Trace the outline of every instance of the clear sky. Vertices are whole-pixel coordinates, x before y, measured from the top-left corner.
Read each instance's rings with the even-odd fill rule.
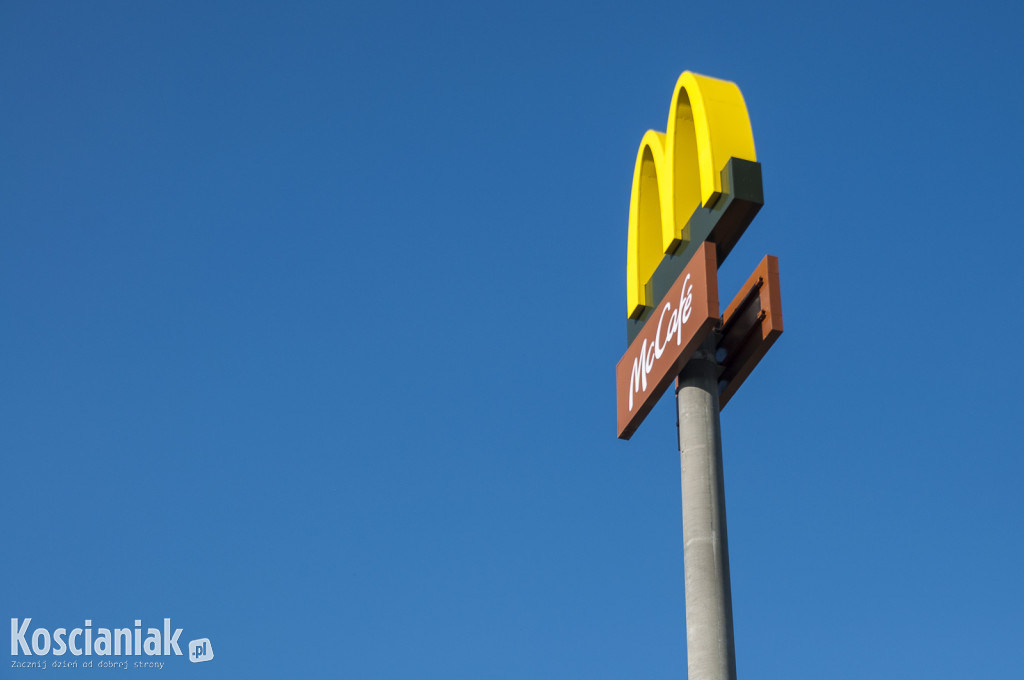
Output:
[[[166,616],[187,640],[210,638],[216,658],[202,665],[171,657],[159,678],[682,678],[686,672],[679,464],[671,397],[662,401],[630,443],[615,439],[614,366],[624,350],[626,223],[635,152],[645,129],[664,129],[674,82],[684,69],[735,81],[747,98],[767,203],[719,274],[727,301],[766,252],[779,256],[786,331],[722,416],[738,675],[775,680],[1017,677],[1024,666],[1024,514],[1021,189],[1024,164],[1023,13],[1013,2],[942,2],[561,4],[3,2],[0,6],[0,508],[0,622],[31,617],[33,628],[159,626]]]

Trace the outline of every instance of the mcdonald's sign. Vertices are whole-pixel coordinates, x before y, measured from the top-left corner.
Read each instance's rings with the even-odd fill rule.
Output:
[[[628,348],[616,366],[616,399],[618,438],[629,440],[671,383],[676,382],[677,429],[681,468],[688,670],[690,677],[736,677],[725,512],[720,413],[783,331],[777,257],[766,255],[722,314],[719,303],[718,269],[763,204],[761,176],[745,101],[736,84],[684,71],[672,95],[666,132],[648,131],[643,136],[635,161],[628,218],[626,308]]]
[[[705,338],[723,323],[718,306],[717,267],[723,262],[763,204],[763,189],[748,112],[742,94],[736,84],[686,71],[679,78],[673,91],[666,132],[650,130],[644,134],[636,157],[629,210],[627,249],[627,339],[630,344],[617,369],[618,436],[627,440]],[[769,346],[748,346],[744,368],[731,383],[729,397],[752,367]],[[777,304],[777,322],[764,337],[773,341],[781,331],[781,307]],[[770,283],[772,294],[777,296],[777,265]],[[690,324],[691,309],[700,311]]]

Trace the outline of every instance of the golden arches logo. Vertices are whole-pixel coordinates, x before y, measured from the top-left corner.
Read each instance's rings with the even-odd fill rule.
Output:
[[[756,164],[754,143],[746,104],[738,87],[733,83],[686,71],[678,79],[672,98],[666,133],[648,130],[643,136],[636,158],[630,204],[627,253],[627,317],[638,322],[658,301],[648,285],[666,258],[683,252],[695,240],[714,240],[712,233],[721,215],[703,221],[708,224],[707,233],[694,233],[691,224],[702,209],[714,209],[724,192],[722,177],[731,158]],[[755,198],[756,207],[741,219],[746,221],[738,228],[739,235],[761,205]],[[756,193],[760,195],[760,171],[757,165]],[[729,251],[720,247],[720,258]]]

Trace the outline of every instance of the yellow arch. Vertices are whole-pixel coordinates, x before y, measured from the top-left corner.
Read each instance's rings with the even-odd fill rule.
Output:
[[[711,207],[721,194],[721,170],[731,157],[757,161],[749,118],[742,94],[736,84],[686,71],[678,78],[672,98],[666,133],[648,130],[642,138],[635,164],[630,205],[627,251],[627,314],[629,318],[640,318],[646,306],[653,306],[655,301],[646,299],[645,286],[665,254],[671,253],[690,239],[684,228],[693,212],[701,206]]]

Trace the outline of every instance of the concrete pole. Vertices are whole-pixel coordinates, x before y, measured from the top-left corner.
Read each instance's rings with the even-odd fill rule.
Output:
[[[726,526],[724,483],[714,339],[712,335],[683,370],[677,388],[677,402],[682,492],[688,680],[736,680],[736,670]]]

